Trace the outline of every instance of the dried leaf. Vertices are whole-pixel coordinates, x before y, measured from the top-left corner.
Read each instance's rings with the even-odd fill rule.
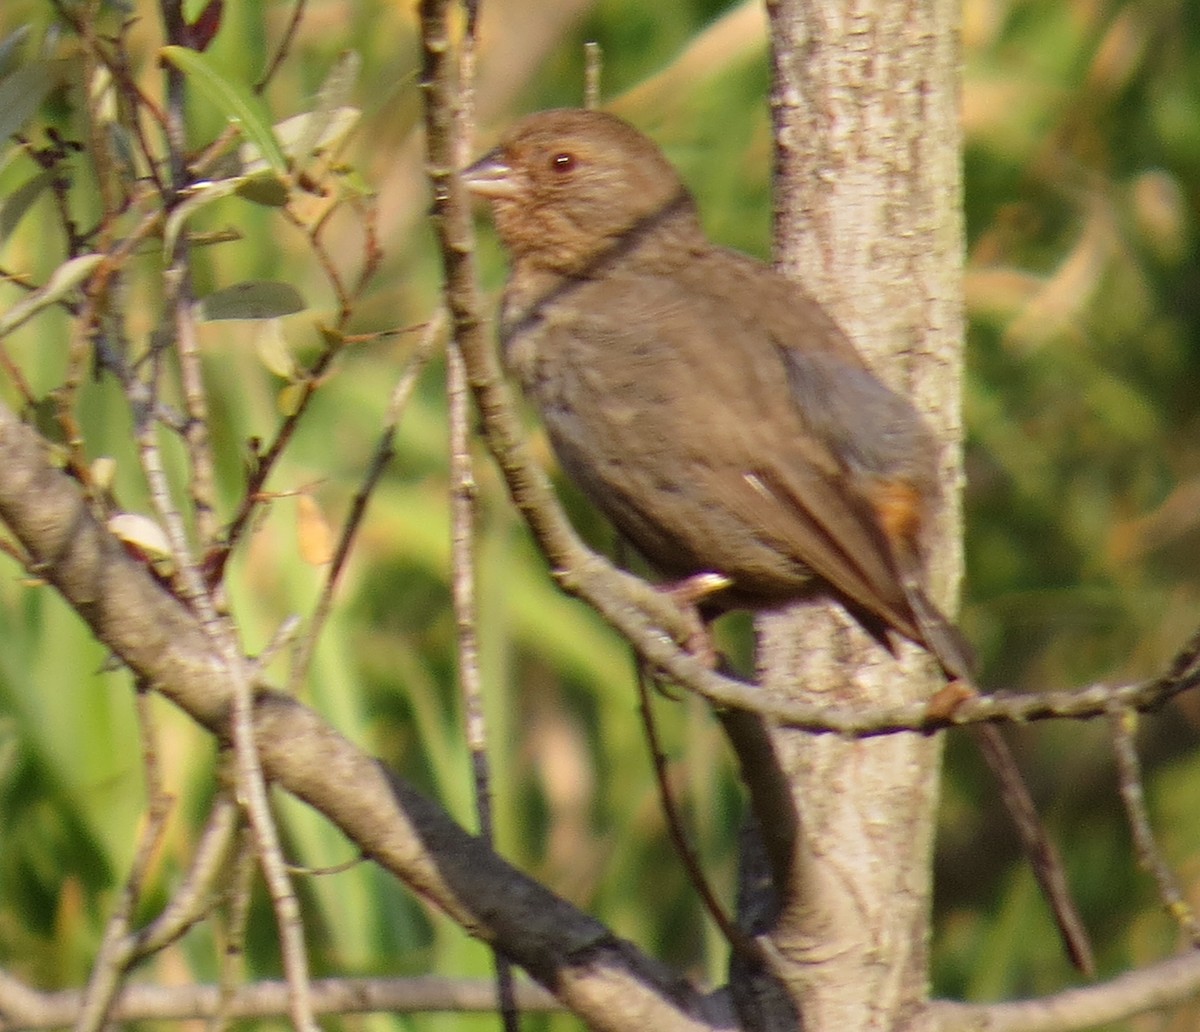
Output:
[[[165,532],[158,523],[146,516],[132,513],[119,513],[109,517],[106,523],[107,529],[116,537],[127,544],[133,546],[141,553],[151,558],[166,558],[171,556],[171,547]]]
[[[292,380],[296,375],[296,366],[283,333],[281,321],[277,319],[268,319],[260,322],[256,328],[255,337],[255,347],[260,359],[268,370],[283,379]]]
[[[333,560],[335,545],[334,535],[328,523],[316,502],[310,495],[302,494],[297,497],[297,533],[299,553],[304,562],[314,566],[326,565]]]

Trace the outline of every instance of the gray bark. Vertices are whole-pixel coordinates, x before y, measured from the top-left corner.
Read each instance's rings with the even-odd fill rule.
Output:
[[[772,102],[777,140],[776,248],[778,261],[828,307],[885,381],[913,398],[939,436],[945,500],[931,533],[931,585],[936,601],[952,612],[963,563],[959,533],[962,226],[958,91],[957,6],[947,0],[880,3],[869,0],[775,0],[769,4],[776,83]],[[773,936],[784,975],[802,1008],[806,1032],[901,1028],[927,1002],[930,886],[940,744],[938,738],[907,734],[856,741],[789,731],[774,734],[799,813],[800,834],[787,898]],[[894,661],[835,604],[806,604],[760,621],[760,651],[764,689],[775,696],[802,697],[831,704],[898,704],[926,699],[939,680],[929,656],[905,642]]]

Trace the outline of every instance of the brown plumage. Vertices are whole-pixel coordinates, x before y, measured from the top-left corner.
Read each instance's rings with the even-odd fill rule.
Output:
[[[498,147],[464,173],[468,188],[487,198],[512,265],[502,304],[501,337],[506,362],[540,410],[553,446],[566,472],[656,569],[673,578],[715,571],[733,582],[716,602],[722,607],[770,608],[822,589],[834,594],[883,642],[890,629],[932,650],[950,677],[970,677],[969,653],[956,630],[927,598],[922,583],[922,531],[937,500],[936,443],[911,403],[879,381],[828,313],[797,285],[758,260],[711,243],[703,233],[691,196],[654,143],[612,114],[561,109],[534,114],[516,124]]]
[[[733,583],[715,600],[719,607],[770,608],[823,589],[836,597],[884,644],[894,631],[932,651],[949,678],[971,679],[970,653],[959,632],[928,599],[923,584],[922,531],[938,500],[936,443],[912,403],[880,382],[826,311],[797,285],[757,260],[710,243],[702,231],[692,197],[654,143],[617,117],[595,111],[561,110],[533,114],[516,124],[497,148],[463,173],[468,187],[491,202],[497,229],[512,262],[500,316],[504,357],[540,411],[563,468],[624,535],[663,573],[677,578],[719,572]],[[1047,838],[1011,754],[995,726],[974,728],[1074,962],[1087,973],[1093,969],[1090,944],[1070,898],[1056,850]]]

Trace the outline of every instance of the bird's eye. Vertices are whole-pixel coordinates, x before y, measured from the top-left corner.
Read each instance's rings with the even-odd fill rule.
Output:
[[[551,158],[550,165],[551,169],[558,173],[564,173],[569,172],[576,166],[576,159],[574,155],[568,152],[558,152]]]

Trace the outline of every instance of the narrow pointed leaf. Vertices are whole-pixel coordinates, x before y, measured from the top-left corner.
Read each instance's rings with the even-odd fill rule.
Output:
[[[103,254],[87,254],[72,259],[57,268],[45,286],[27,295],[8,310],[0,314],[0,336],[4,336],[44,308],[59,301],[85,280],[104,259]]]
[[[271,127],[271,122],[260,99],[245,86],[231,81],[219,72],[211,61],[202,54],[182,46],[167,46],[162,49],[162,55],[187,75],[196,86],[255,147],[273,170],[283,178],[288,176],[287,161]]]

